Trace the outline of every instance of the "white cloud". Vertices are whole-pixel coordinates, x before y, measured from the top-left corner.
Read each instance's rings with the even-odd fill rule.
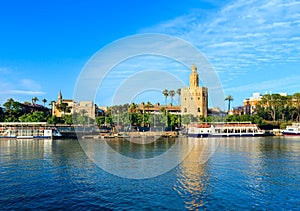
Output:
[[[28,95],[33,96],[37,95],[37,96],[46,94],[45,92],[39,91],[22,90],[21,90],[3,90],[5,91],[0,91],[0,94],[11,95]]]
[[[24,88],[26,88],[32,90],[41,90],[41,85],[35,81],[31,79],[25,78],[26,79],[21,79],[20,82],[20,86]]]
[[[300,75],[292,75],[294,76],[289,76],[282,78],[279,81],[278,79],[272,80],[266,80],[253,83],[245,85],[229,88],[228,87],[226,91],[230,92],[234,91],[243,92],[249,92],[256,91],[263,92],[267,91],[282,92],[287,92],[292,88],[299,87]]]
[[[17,100],[24,101],[29,100],[34,96],[39,96],[47,94],[42,90],[42,89],[41,85],[37,82],[31,79],[27,78],[20,78],[18,73],[14,71],[7,68],[0,68],[0,103],[2,103],[11,97]]]
[[[233,1],[214,14],[210,14],[205,18],[196,12],[191,13],[163,23],[150,28],[146,28],[141,32],[152,32],[165,33],[180,37],[190,42],[204,53],[219,75],[224,87],[235,87],[225,91],[232,91],[237,90],[240,92],[249,91],[260,88],[266,90],[285,87],[292,89],[299,90],[300,86],[295,80],[288,78],[282,79],[272,72],[267,69],[262,69],[261,67],[281,65],[278,71],[282,71],[282,65],[289,65],[292,61],[299,65],[300,57],[300,2],[297,0],[289,0],[285,1],[277,0],[241,0],[237,1]],[[253,84],[242,86],[236,85],[241,83],[241,78],[246,78],[250,81],[256,82],[259,76],[271,82]],[[247,74],[254,71],[262,71],[255,74]],[[288,69],[285,69],[289,75]]]

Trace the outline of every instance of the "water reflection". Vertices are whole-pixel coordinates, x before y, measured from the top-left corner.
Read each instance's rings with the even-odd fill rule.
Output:
[[[213,142],[209,139],[195,139],[189,141],[196,141],[194,147],[189,155],[177,169],[177,180],[173,187],[184,200],[186,208],[190,210],[205,209],[209,207],[231,209],[227,206],[234,203],[236,207],[243,208],[257,208],[266,207],[271,202],[276,202],[278,207],[293,203],[287,201],[287,195],[290,198],[295,198],[295,191],[300,191],[299,186],[293,187],[294,190],[289,190],[290,184],[300,184],[299,174],[300,172],[300,141],[279,137],[242,138],[238,137],[222,138],[218,141]],[[212,158],[203,163],[203,155],[210,154]],[[214,154],[214,152],[217,146],[217,150]],[[215,200],[215,204],[211,203]]]
[[[39,204],[37,208],[90,210],[95,209],[126,209],[130,210],[153,209],[186,209],[190,210],[205,209],[213,210],[228,209],[278,210],[282,209],[293,210],[299,209],[300,175],[300,139],[277,137],[263,137],[261,138],[223,138],[218,140],[208,139],[162,139],[156,142],[140,145],[114,140],[105,145],[99,145],[100,140],[87,140],[87,146],[89,150],[107,161],[111,168],[119,168],[118,164],[125,164],[129,171],[138,171],[134,165],[118,158],[110,159],[108,148],[104,151],[100,147],[106,147],[125,156],[141,160],[150,160],[155,157],[162,158],[163,152],[170,150],[176,144],[181,146],[180,150],[174,151],[171,158],[183,161],[173,169],[157,177],[144,180],[130,180],[111,175],[103,171],[88,159],[78,142],[74,140],[1,140],[0,145],[0,204],[7,209],[30,208]],[[158,162],[158,166],[150,166],[148,171],[158,171],[162,168]]]
[[[29,160],[39,158],[43,158],[49,156],[50,153],[51,155],[51,148],[52,140],[38,140],[26,139],[22,139],[18,140],[14,139],[15,140],[1,140],[0,142],[1,152],[0,150],[1,156],[2,158],[6,158],[12,161],[13,160],[17,160],[24,159]]]
[[[109,140],[106,142],[111,148],[113,150],[117,153],[121,154],[127,157],[138,159],[143,159],[152,158],[160,155],[171,148],[174,144],[175,144],[176,140],[175,138],[165,138],[161,137],[159,138],[158,138],[154,141],[146,141],[142,139],[135,138],[134,142],[132,142],[132,139],[113,139]],[[151,137],[145,137],[148,139],[154,139]]]
[[[210,180],[208,172],[209,165],[207,163],[217,148],[220,143],[220,138],[206,138],[208,139],[189,138],[189,144],[193,144],[193,148],[178,168],[177,173],[177,180],[174,186],[174,188],[178,193],[184,200],[185,205],[187,209],[191,210],[195,210],[202,209],[205,203],[207,194],[209,187],[208,185]]]
[[[180,163],[193,147],[193,144],[189,143],[188,142],[187,138],[181,138],[177,139],[171,138],[164,138],[145,144],[138,144],[129,142],[125,140],[89,140],[85,139],[80,141],[81,146],[89,158],[102,169],[110,173],[121,177],[135,179],[139,179],[152,178],[163,174],[174,168]]]

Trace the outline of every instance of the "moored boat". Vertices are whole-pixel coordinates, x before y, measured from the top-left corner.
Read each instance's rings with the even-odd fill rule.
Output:
[[[0,138],[25,139],[50,139],[54,138],[61,137],[61,135],[59,131],[54,127],[50,125],[45,122],[4,122],[0,123]]]
[[[263,136],[266,132],[262,130],[255,124],[250,123],[252,122],[213,122],[211,123],[193,123],[188,129],[188,136],[191,137],[230,137],[234,136],[238,137],[247,136],[249,137],[254,136]]]
[[[282,131],[282,135],[287,136],[300,136],[300,123],[292,123],[292,125],[287,126],[285,130]]]

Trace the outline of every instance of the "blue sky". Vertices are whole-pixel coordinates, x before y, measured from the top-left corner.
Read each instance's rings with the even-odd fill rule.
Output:
[[[208,60],[218,74],[224,90],[225,95],[231,94],[234,98],[233,106],[241,105],[244,98],[249,97],[254,92],[287,92],[291,94],[295,92],[300,92],[300,1],[258,0],[216,1],[211,0],[167,1],[112,0],[102,1],[28,1],[0,0],[0,104],[10,97],[20,101],[28,101],[36,95],[39,99],[55,100],[61,88],[64,98],[72,98],[75,84],[80,72],[91,56],[105,46],[121,38],[141,33],[162,33],[178,37],[194,45]],[[118,87],[128,76],[123,71],[128,68],[138,72],[140,68],[135,67],[136,62],[126,61],[114,69],[101,86],[108,89],[103,92],[99,92],[95,100],[98,105],[109,105],[115,90],[111,87]],[[144,67],[143,70],[159,70],[171,72],[188,84],[189,69],[166,59],[157,58],[139,59],[139,67]],[[151,91],[136,97],[135,101],[147,99],[154,103],[158,101],[164,103],[164,98],[158,90]]]

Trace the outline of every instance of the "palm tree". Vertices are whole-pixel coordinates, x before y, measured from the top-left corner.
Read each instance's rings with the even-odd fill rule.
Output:
[[[225,101],[228,101],[228,112],[227,110],[228,114],[230,110],[230,105],[231,101],[233,101],[234,100],[232,96],[230,95],[228,95],[225,99]]]
[[[173,98],[175,95],[175,91],[174,90],[170,90],[169,93],[169,94],[171,98],[171,104],[173,104]]]
[[[135,113],[137,109],[137,105],[135,103],[131,103],[129,107],[129,111],[132,113]]]
[[[32,103],[34,106],[36,102],[40,100],[36,97],[35,97],[33,98],[32,99]]]
[[[177,91],[176,91],[178,95],[178,105],[180,105],[180,99],[181,93],[181,89],[177,89]]]
[[[149,112],[149,108],[153,106],[151,103],[152,102],[147,101],[146,105],[144,106],[146,107],[148,112]]]
[[[44,103],[44,107],[45,107],[45,103],[48,101],[44,98],[42,101]]]
[[[162,92],[165,97],[165,105],[167,105],[167,98],[169,94],[168,90],[166,89]]]

